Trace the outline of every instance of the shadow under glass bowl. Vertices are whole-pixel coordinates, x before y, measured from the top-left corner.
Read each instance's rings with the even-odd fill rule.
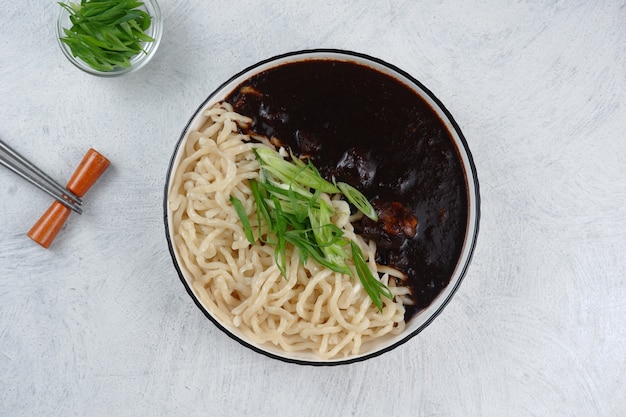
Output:
[[[450,113],[433,93],[412,76],[398,68],[377,58],[355,52],[331,49],[315,49],[289,53],[271,58],[256,64],[235,75],[211,93],[190,118],[179,139],[172,156],[166,178],[164,202],[164,218],[166,237],[175,268],[186,290],[200,310],[219,328],[232,338],[243,345],[267,356],[287,362],[309,365],[333,365],[350,363],[365,360],[389,351],[413,338],[431,323],[450,301],[466,274],[476,243],[478,233],[480,214],[480,204],[479,187],[476,169],[467,143],[459,127]],[[237,329],[222,322],[200,299],[193,287],[193,278],[182,262],[179,252],[173,243],[174,234],[171,211],[168,204],[171,184],[184,154],[185,144],[190,133],[198,129],[206,119],[202,114],[206,109],[228,97],[243,82],[260,73],[281,66],[308,60],[320,60],[343,61],[360,65],[376,70],[399,81],[421,98],[441,120],[447,130],[457,152],[457,156],[463,169],[467,199],[467,225],[460,245],[461,249],[448,284],[427,307],[417,312],[408,322],[403,332],[397,335],[384,336],[364,346],[361,353],[327,360],[318,358],[313,353],[299,352],[287,352],[279,347],[268,343],[260,344],[253,342]]]
[[[142,42],[142,46],[145,52],[141,52],[137,54],[130,59],[130,67],[116,67],[110,71],[101,71],[93,68],[78,57],[74,57],[70,48],[60,39],[65,36],[64,29],[69,29],[72,25],[69,12],[63,7],[59,6],[60,9],[57,20],[57,30],[56,32],[57,40],[62,52],[73,65],[84,72],[95,76],[106,77],[114,77],[135,72],[145,66],[154,56],[160,44],[163,31],[163,24],[160,7],[156,0],[143,0],[144,4],[138,8],[150,14],[151,20],[151,26],[144,32],[155,40],[152,42]],[[64,1],[68,5],[71,1]]]

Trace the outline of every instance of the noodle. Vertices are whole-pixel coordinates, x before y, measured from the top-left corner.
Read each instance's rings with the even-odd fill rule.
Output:
[[[387,334],[399,334],[404,328],[404,303],[408,300],[408,288],[396,285],[397,271],[387,267],[380,267],[383,282],[389,286],[395,300],[383,298],[384,306],[382,312],[375,307],[359,280],[321,267],[312,260],[302,265],[297,249],[287,247],[286,258],[286,276],[282,275],[275,263],[274,248],[248,243],[239,216],[229,200],[232,194],[242,202],[253,229],[258,228],[255,205],[248,180],[259,178],[259,166],[252,151],[253,146],[248,136],[238,133],[238,127],[251,123],[250,119],[235,113],[227,103],[220,103],[205,111],[206,121],[200,129],[190,133],[184,146],[184,154],[174,174],[168,198],[174,232],[173,243],[182,267],[192,278],[194,293],[215,318],[231,329],[236,328],[242,335],[255,343],[275,345],[287,352],[310,351],[322,359],[361,353],[362,344]],[[374,242],[366,242],[352,229],[349,206],[345,201],[324,196],[336,211],[332,221],[343,230],[346,237],[358,243],[373,272],[378,268],[374,260],[376,249]]]

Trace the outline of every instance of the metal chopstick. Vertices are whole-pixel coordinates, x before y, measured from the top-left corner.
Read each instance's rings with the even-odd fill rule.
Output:
[[[62,186],[14,150],[0,139],[0,164],[27,180],[48,194],[67,207],[81,215],[83,209],[81,208],[82,200],[73,193]]]

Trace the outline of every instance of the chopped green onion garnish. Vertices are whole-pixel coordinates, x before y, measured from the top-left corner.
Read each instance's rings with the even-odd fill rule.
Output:
[[[237,197],[231,196],[230,200],[237,213],[239,218],[241,219],[246,237],[249,242],[252,243],[255,241],[250,223],[245,210],[242,203]]]
[[[373,275],[366,262],[363,253],[356,243],[351,241],[350,244],[356,271],[363,286],[375,305],[382,311],[382,300],[381,295],[386,297],[392,299],[393,295],[388,287]]]
[[[81,0],[80,4],[71,2],[67,4],[59,2],[60,6],[66,9],[70,15],[71,28],[64,28],[65,37],[61,37],[61,41],[69,47],[73,56],[79,58],[94,69],[106,72],[111,71],[118,67],[129,68],[131,58],[140,53],[145,53],[141,42],[154,42],[154,39],[145,33],[152,23],[151,16],[143,10],[137,9],[145,3],[140,1],[128,0]]]
[[[338,188],[333,184],[322,177],[312,163],[305,164],[304,162],[296,158],[292,158],[293,163],[286,160],[269,148],[255,148],[255,154],[262,165],[262,169],[268,172],[282,183],[293,187],[294,191],[303,190],[307,187],[324,192],[333,194],[339,192]],[[301,189],[295,187],[297,184]]]
[[[251,180],[250,187],[256,206],[256,217],[258,225],[258,237],[255,238],[248,216],[240,200],[233,196],[231,202],[242,222],[246,238],[253,244],[257,239],[260,243],[274,246],[276,263],[282,274],[286,277],[286,249],[288,243],[299,250],[300,259],[304,264],[310,257],[320,265],[337,272],[353,276],[355,271],[365,290],[379,310],[383,309],[382,297],[393,298],[391,291],[371,271],[359,246],[345,237],[343,231],[331,222],[335,210],[321,197],[321,193],[334,194],[342,193],[346,199],[365,215],[376,220],[376,213],[366,197],[352,186],[341,182],[334,184],[324,179],[311,161],[305,162],[293,157],[291,161],[286,160],[275,151],[262,147],[258,147],[253,150],[261,168],[261,177],[259,181]],[[263,223],[268,227],[262,227]]]
[[[351,203],[360,211],[366,216],[372,220],[377,222],[378,217],[376,212],[370,203],[364,195],[358,190],[352,186],[346,183],[342,182],[338,182],[336,185],[343,194],[348,200]]]

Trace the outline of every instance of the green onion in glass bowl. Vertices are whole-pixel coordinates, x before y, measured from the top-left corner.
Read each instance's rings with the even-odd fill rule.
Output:
[[[60,10],[57,23],[57,38],[62,51],[72,64],[91,75],[102,76],[117,76],[135,71],[144,66],[152,57],[159,46],[162,34],[162,20],[159,6],[156,0],[76,0],[76,1],[59,2]]]

